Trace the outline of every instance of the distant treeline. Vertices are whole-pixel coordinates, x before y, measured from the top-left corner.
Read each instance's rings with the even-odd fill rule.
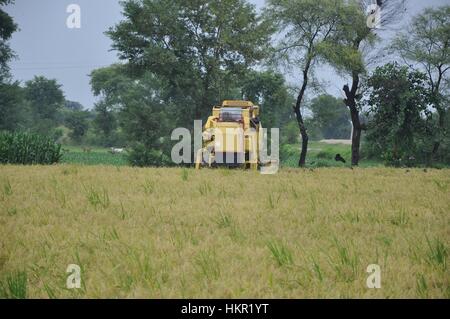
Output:
[[[246,99],[260,105],[262,126],[281,128],[281,145],[297,144],[301,151],[299,166],[305,165],[309,139],[352,139],[351,164],[358,165],[363,149],[365,156],[384,160],[389,165],[405,166],[443,164],[450,164],[449,118],[450,6],[426,10],[413,18],[407,30],[398,33],[384,51],[389,53],[382,56],[375,54],[386,30],[396,22],[404,11],[405,0],[384,1],[368,18],[366,11],[366,1],[297,0],[287,1],[270,0],[260,13],[245,0],[188,1],[184,0],[123,0],[124,19],[106,32],[123,62],[92,71],[91,87],[99,102],[87,111],[77,102],[66,101],[60,85],[54,80],[38,76],[22,85],[11,80],[7,63],[14,57],[7,42],[17,28],[12,18],[2,11],[5,21],[1,27],[0,130],[13,131],[29,131],[48,136],[59,143],[127,147],[135,165],[164,165],[170,163],[171,131],[178,126],[192,129],[195,119],[206,120],[213,106],[226,99]],[[315,76],[315,71],[318,64],[342,75],[343,99],[326,94]],[[299,83],[287,84],[283,71],[293,74]],[[10,1],[0,0],[1,5]]]

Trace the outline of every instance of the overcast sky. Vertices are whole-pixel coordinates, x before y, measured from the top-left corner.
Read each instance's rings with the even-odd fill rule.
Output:
[[[36,75],[42,75],[49,78],[55,78],[62,85],[67,99],[80,102],[87,108],[91,108],[95,100],[90,89],[88,74],[95,68],[106,66],[118,61],[116,53],[110,51],[111,41],[104,35],[104,31],[121,20],[121,7],[118,0],[15,0],[15,4],[6,7],[6,11],[11,14],[21,30],[14,34],[11,44],[19,58],[10,64],[14,78],[22,82],[31,79]],[[408,12],[404,20],[421,11],[424,7],[450,4],[450,0],[408,0]],[[81,9],[81,29],[69,29],[66,25],[66,21],[69,14],[65,11],[70,4],[78,4]],[[342,85],[341,80],[334,82],[335,74],[326,70],[320,70],[320,79],[326,80],[328,84],[327,90],[333,94],[339,94],[339,89]],[[264,0],[250,0],[260,8],[264,4]],[[290,74],[289,81],[295,81],[294,77]]]

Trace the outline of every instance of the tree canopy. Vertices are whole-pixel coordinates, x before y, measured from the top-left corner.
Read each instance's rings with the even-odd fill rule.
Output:
[[[350,117],[347,109],[342,100],[330,95],[320,95],[312,100],[309,107],[312,112],[312,123],[320,132],[323,139],[349,139],[351,134]]]
[[[260,19],[255,10],[254,6],[242,0],[170,0],[135,0],[123,2],[124,20],[106,33],[113,39],[113,48],[119,52],[119,57],[128,62],[134,75],[144,70],[151,72],[167,82],[171,90],[171,96],[182,100],[185,105],[192,105],[184,110],[186,117],[192,119],[201,119],[207,115],[211,106],[227,96],[227,88],[239,78],[250,66],[259,61],[265,56],[269,43],[270,25]]]
[[[398,165],[412,161],[415,165],[416,157],[419,153],[426,154],[426,147],[427,120],[431,114],[428,108],[430,97],[427,90],[426,75],[417,71],[410,72],[407,67],[402,67],[395,63],[390,63],[382,67],[378,67],[368,81],[371,88],[368,104],[370,105],[369,114],[371,116],[370,127],[367,138],[371,143],[373,150],[389,163]]]
[[[8,43],[13,34],[16,31],[18,27],[11,16],[4,11],[0,7],[0,82],[9,77],[9,71],[8,62],[15,56]],[[0,6],[9,4],[14,2],[11,0],[0,0]]]
[[[442,143],[446,139],[449,130],[446,118],[449,109],[450,93],[449,72],[450,74],[450,6],[447,5],[442,7],[425,9],[425,11],[414,18],[407,31],[397,36],[392,45],[392,49],[400,55],[411,68],[423,71],[427,76],[432,106],[436,109],[438,119],[437,124],[437,128],[433,137],[434,143],[433,154],[436,156]]]
[[[266,12],[266,19],[277,26],[279,33],[283,34],[283,39],[277,44],[275,57],[289,65],[295,65],[295,67],[300,69],[302,82],[298,92],[296,102],[293,109],[296,117],[300,133],[302,137],[301,148],[301,152],[299,160],[299,166],[305,166],[309,139],[307,130],[301,108],[304,103],[305,95],[309,84],[313,66],[319,56],[322,46],[328,39],[332,37],[339,19],[339,15],[340,1],[326,0],[269,0]]]

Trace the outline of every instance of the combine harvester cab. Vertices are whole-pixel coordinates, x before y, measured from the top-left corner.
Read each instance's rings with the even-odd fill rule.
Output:
[[[260,134],[262,127],[259,118],[259,107],[248,101],[224,101],[221,106],[217,106],[212,109],[212,116],[209,117],[204,127],[203,134],[203,148],[199,150],[196,156],[196,168],[207,167],[234,167],[249,168],[257,170],[261,163],[259,156]]]

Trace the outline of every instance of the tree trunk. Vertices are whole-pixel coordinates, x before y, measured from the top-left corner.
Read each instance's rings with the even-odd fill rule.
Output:
[[[360,129],[354,128],[353,132],[352,141],[352,166],[358,166],[359,164],[360,145],[361,135],[362,130]]]
[[[302,139],[301,146],[301,152],[298,165],[300,167],[304,167],[306,162],[306,156],[307,154],[309,137],[307,131],[301,112],[301,106],[305,93],[308,83],[308,74],[312,59],[308,57],[308,60],[303,71],[303,83],[301,88],[295,105],[294,110]]]
[[[445,117],[446,113],[444,109],[438,106],[436,108],[438,113],[439,119],[438,124],[439,132],[438,141],[435,141],[432,152],[432,159],[434,160],[438,160],[437,155],[438,155],[438,151],[440,147],[442,139],[446,134],[446,129],[445,124],[446,120]]]
[[[302,139],[301,146],[301,152],[298,165],[300,167],[304,167],[306,162],[306,157],[308,148],[308,144],[309,138],[306,127],[303,120],[300,110],[295,107],[294,110],[296,115],[299,128]]]
[[[357,109],[356,95],[359,85],[359,76],[355,71],[352,75],[353,78],[352,82],[352,86],[351,90],[346,84],[343,89],[347,98],[344,101],[348,107],[350,111],[353,129],[352,140],[352,166],[359,166],[361,136],[363,128],[361,124],[358,107]]]

